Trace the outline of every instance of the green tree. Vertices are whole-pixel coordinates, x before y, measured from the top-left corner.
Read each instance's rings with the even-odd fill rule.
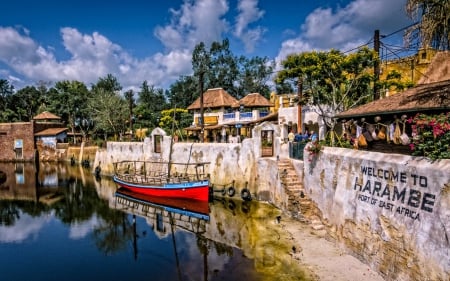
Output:
[[[117,135],[121,140],[127,128],[127,123],[129,116],[129,108],[126,100],[117,93],[110,92],[102,88],[99,87],[94,89],[91,96],[88,101],[88,108],[92,115],[93,120],[96,125],[96,131],[99,133],[103,133],[106,141],[108,134],[113,134],[116,139]]]
[[[100,88],[108,92],[115,93],[119,93],[122,89],[122,87],[118,81],[116,77],[111,74],[107,74],[107,76],[103,78],[99,78],[99,79],[96,84],[92,85],[92,90],[96,91],[99,87]]]
[[[133,132],[133,125],[134,121],[133,110],[135,106],[135,103],[134,94],[132,90],[129,90],[124,93],[125,100],[127,101],[129,113],[129,118],[128,122],[130,127],[129,128],[129,129],[132,135]]]
[[[303,86],[303,98],[297,102],[305,104],[313,105],[317,112],[323,120],[327,127],[333,130],[336,124],[334,117],[337,113],[370,101],[372,97],[373,72],[371,72],[374,62],[377,58],[375,52],[366,48],[364,48],[352,54],[346,55],[336,50],[318,52],[316,51],[289,55],[282,63],[283,68],[277,75],[275,81],[278,85],[286,82],[286,80],[291,80]]]
[[[84,83],[77,81],[72,81],[64,80],[56,83],[54,87],[49,90],[47,105],[47,109],[51,112],[61,117],[62,119],[67,125],[73,134],[79,130],[82,132],[84,138],[88,133],[87,129],[92,129],[92,126],[83,126],[82,124],[92,120],[91,114],[88,108],[88,100],[90,93]],[[76,138],[73,139],[76,143]]]
[[[249,59],[243,56],[238,59],[240,69],[236,85],[237,92],[236,94],[239,99],[250,93],[259,93],[267,98],[271,97],[270,96],[270,88],[267,83],[271,76],[275,67],[274,62],[270,62],[267,57],[254,57]]]
[[[232,53],[229,48],[230,48],[228,39],[224,39],[221,43],[219,42],[213,42],[211,46],[207,55],[209,64],[207,70],[206,74],[207,88],[216,88],[220,87],[225,89],[233,96],[238,97],[239,95],[234,86],[234,82],[235,82],[239,74],[238,64],[237,59]]]
[[[431,46],[436,49],[441,50],[450,50],[450,0],[407,0],[406,6],[407,14],[413,19],[417,19],[418,23],[409,28],[405,34],[404,40],[410,45],[414,40],[417,37],[421,38],[421,43],[422,47],[426,47]]]
[[[31,121],[37,113],[43,99],[41,95],[40,91],[33,86],[27,86],[17,91],[13,96],[12,104],[14,107],[14,112],[16,112],[18,116],[18,121]]]
[[[192,124],[192,115],[188,113],[187,109],[177,108],[173,109],[169,109],[161,111],[161,116],[159,126],[171,135],[177,132],[181,131],[181,128],[186,128]],[[173,115],[175,111],[175,116]]]
[[[9,81],[4,79],[0,79],[0,122],[8,122],[12,121],[12,117],[15,114],[11,111],[10,107],[11,103],[11,98],[14,93],[14,89],[13,85],[11,85]]]
[[[202,87],[203,91],[212,88],[222,88],[235,98],[239,99],[250,93],[258,92],[264,96],[269,97],[270,89],[267,83],[273,72],[274,62],[270,62],[267,57],[255,57],[249,59],[243,56],[239,57],[234,56],[230,50],[229,41],[226,39],[221,42],[213,42],[208,50],[204,43],[200,42],[194,49],[192,58],[192,62],[194,73],[194,77],[189,80],[184,77],[176,89],[179,93],[180,89],[188,89],[188,96],[192,91],[192,84],[197,82],[199,86],[202,81]],[[198,95],[190,102],[192,103]]]
[[[165,94],[163,89],[154,87],[153,85],[149,86],[147,81],[144,81],[138,93],[138,97],[136,109],[136,115],[138,118],[139,125],[141,126],[153,128],[158,126],[159,112],[164,109],[167,109],[168,107]]]
[[[175,104],[181,108],[186,108],[194,102],[199,95],[199,86],[198,78],[194,76],[182,76],[176,81],[170,85],[169,100],[170,104]]]

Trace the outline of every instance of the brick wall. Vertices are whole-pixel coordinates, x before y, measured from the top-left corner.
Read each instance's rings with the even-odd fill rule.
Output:
[[[17,123],[0,123],[0,161],[6,162],[7,161],[33,161],[35,153],[34,135],[33,122],[19,122]],[[22,140],[23,145],[22,152],[22,157],[18,160],[16,156],[16,152],[14,149],[16,140]]]

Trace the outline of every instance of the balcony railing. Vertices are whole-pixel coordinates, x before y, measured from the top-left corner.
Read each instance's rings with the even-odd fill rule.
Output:
[[[218,117],[218,122],[219,124],[235,122],[248,121],[252,121],[266,116],[270,113],[266,111],[262,112],[257,110],[252,110],[254,111],[244,112],[233,112],[223,113],[222,118]],[[197,113],[194,117],[196,120],[201,121]]]
[[[224,112],[223,117],[224,122],[225,120],[228,121],[234,121],[236,118],[236,113],[225,113]]]

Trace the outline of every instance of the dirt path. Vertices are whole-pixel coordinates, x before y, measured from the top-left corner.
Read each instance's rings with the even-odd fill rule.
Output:
[[[295,248],[295,252],[293,256],[298,262],[312,271],[320,281],[355,281],[359,280],[370,281],[385,281],[381,276],[367,265],[363,263],[356,258],[346,253],[332,242],[325,239],[325,230],[314,230],[311,226],[289,218],[281,221],[281,227],[285,229],[291,235],[292,243]]]

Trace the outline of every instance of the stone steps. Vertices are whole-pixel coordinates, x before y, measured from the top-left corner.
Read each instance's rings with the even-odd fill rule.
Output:
[[[317,207],[307,195],[304,189],[303,184],[301,180],[298,176],[294,167],[292,164],[290,159],[281,159],[278,162],[278,166],[279,176],[281,183],[285,190],[288,199],[288,203],[287,210],[291,215],[294,218],[304,222],[310,222],[309,218],[314,217],[317,212]],[[319,229],[321,228],[320,224],[314,226]]]

